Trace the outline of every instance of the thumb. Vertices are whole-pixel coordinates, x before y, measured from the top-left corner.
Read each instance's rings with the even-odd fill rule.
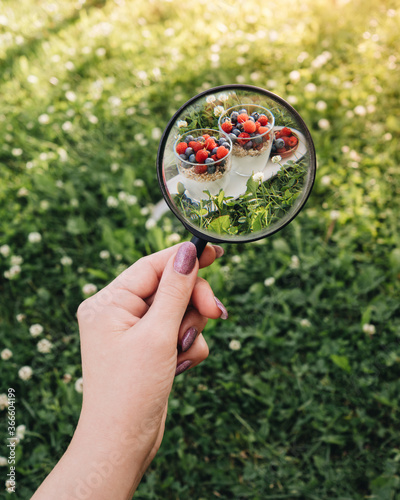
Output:
[[[162,326],[163,330],[177,335],[184,315],[188,306],[196,280],[199,267],[196,248],[194,244],[190,242],[184,242],[179,248],[175,256],[170,258],[165,267],[152,304],[150,308],[143,319],[149,322],[149,326],[157,324]]]

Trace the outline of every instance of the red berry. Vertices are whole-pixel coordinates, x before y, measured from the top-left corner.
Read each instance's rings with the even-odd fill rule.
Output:
[[[208,152],[204,149],[200,149],[196,154],[196,162],[199,163],[203,164],[204,163],[206,158],[208,158]]]
[[[217,146],[216,142],[211,138],[207,138],[205,144],[206,149],[211,151],[213,149]]]
[[[261,126],[260,122],[258,121],[255,122],[256,130],[257,132]]]
[[[256,131],[256,127],[255,122],[251,121],[253,120],[249,120],[245,122],[244,121],[243,127],[245,132],[249,133],[250,134],[255,132]]]
[[[224,121],[226,122],[222,123],[221,127],[224,132],[229,133],[231,132],[233,127],[230,121]]]
[[[207,165],[205,164],[199,164],[194,167],[195,174],[202,174],[206,172],[207,170]]]
[[[266,115],[262,114],[260,116],[259,114],[258,120],[262,126],[263,126],[267,125],[268,121],[268,119]]]
[[[275,131],[275,139],[278,139],[282,137],[281,133],[279,132],[281,131],[277,131],[276,133]]]
[[[196,153],[203,148],[203,145],[196,141],[192,141],[190,142],[189,143],[189,147],[191,147],[195,153]]]
[[[290,137],[292,134],[291,130],[287,127],[283,127],[285,128],[281,129],[280,133],[281,137]]]
[[[289,146],[292,148],[296,146],[298,142],[297,138],[294,136],[290,136],[288,142],[289,140]]]
[[[239,144],[243,146],[244,145],[245,145],[247,141],[248,140],[244,138],[250,138],[250,136],[248,133],[244,132],[243,132],[239,134],[238,139]],[[240,139],[241,138],[243,139]]]
[[[286,136],[282,136],[282,138],[281,138],[284,142],[285,143],[285,147],[290,147],[290,138]]]
[[[220,159],[226,156],[229,152],[229,150],[223,146],[220,146],[217,150],[217,158]]]
[[[184,154],[188,146],[186,142],[181,142],[177,144],[176,148],[176,152],[179,154]]]
[[[281,148],[277,150],[277,153],[282,154],[282,153],[286,153],[286,149],[285,148]]]
[[[237,119],[238,123],[243,123],[247,121],[248,119],[249,121],[249,116],[245,113],[243,113],[239,115]]]
[[[210,136],[209,134],[208,134],[204,134],[202,137],[206,140],[211,137]]]
[[[211,156],[211,160],[212,158],[215,162],[217,159],[217,155],[215,154]]]
[[[262,135],[263,134],[267,132],[268,130],[268,128],[266,127],[260,126],[258,130],[258,134]]]

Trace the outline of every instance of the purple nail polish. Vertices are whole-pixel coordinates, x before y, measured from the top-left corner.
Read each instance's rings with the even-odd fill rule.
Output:
[[[190,327],[184,334],[182,338],[181,347],[182,345],[182,352],[186,352],[191,346],[196,338],[198,334],[198,330],[194,327]]]
[[[228,319],[228,313],[226,309],[219,299],[218,298],[214,296],[215,301],[217,306],[221,311],[222,313],[220,317],[220,318],[224,320]]]
[[[181,274],[187,275],[191,273],[195,265],[197,257],[197,252],[196,248],[194,244],[190,242],[184,242],[180,247],[176,255],[174,263],[174,267],[175,271]]]
[[[186,361],[183,361],[177,365],[175,375],[176,376],[182,373],[190,367],[192,363],[192,361],[188,360],[184,360]]]
[[[215,250],[216,254],[216,258],[219,258],[223,256],[224,254],[224,250],[221,246],[217,245],[212,245]]]

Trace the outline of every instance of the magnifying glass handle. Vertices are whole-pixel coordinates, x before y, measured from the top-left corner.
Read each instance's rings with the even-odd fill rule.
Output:
[[[193,236],[191,240],[192,243],[196,246],[197,252],[197,258],[199,259],[203,251],[207,244],[207,241],[197,237],[198,236]]]

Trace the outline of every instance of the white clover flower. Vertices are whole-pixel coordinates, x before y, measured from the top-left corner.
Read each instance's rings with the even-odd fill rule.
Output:
[[[34,75],[30,75],[27,77],[27,81],[32,84],[36,84],[38,81],[38,77]]]
[[[317,86],[313,83],[311,82],[306,85],[305,84],[304,90],[307,92],[316,92],[317,90]]]
[[[152,139],[156,140],[160,139],[162,134],[162,130],[158,127],[154,127],[151,133]]]
[[[88,117],[88,121],[93,124],[97,124],[99,120],[97,116],[93,115],[89,115]]]
[[[321,178],[321,183],[323,186],[327,186],[330,185],[331,181],[331,179],[329,175],[326,175]]]
[[[58,148],[57,151],[57,155],[58,153],[61,162],[66,162],[68,159],[68,155],[67,151],[63,148]]]
[[[26,430],[26,426],[22,424],[20,425],[18,425],[16,429],[16,437],[20,440],[24,439]]]
[[[44,210],[47,210],[49,208],[50,204],[48,200],[41,200],[40,203],[40,208]]]
[[[321,129],[326,130],[328,130],[330,127],[330,123],[327,119],[323,118],[318,121],[318,125]]]
[[[177,123],[178,128],[187,127],[188,125],[188,123],[184,120],[179,120]]]
[[[68,121],[67,121],[62,124],[61,128],[66,132],[72,131],[73,127],[73,126],[72,122]]]
[[[111,106],[115,108],[120,106],[122,104],[122,100],[119,97],[115,96],[110,96],[108,100]]]
[[[42,325],[38,324],[34,324],[30,326],[29,331],[31,335],[31,336],[35,337],[41,334],[43,331],[44,330]]]
[[[75,389],[78,393],[82,393],[83,391],[83,378],[81,377],[82,378],[78,378],[75,383]]]
[[[103,259],[108,259],[110,256],[110,252],[107,250],[102,250],[99,254],[100,258]]]
[[[142,207],[140,210],[141,215],[145,216],[149,214],[150,212],[150,211],[149,207]]]
[[[383,137],[386,141],[390,141],[392,138],[392,134],[388,132],[389,133],[385,133]]]
[[[64,374],[62,379],[64,383],[69,383],[72,379],[72,378],[71,374],[67,373]]]
[[[2,350],[0,355],[3,360],[7,360],[11,358],[13,355],[12,351],[10,349],[6,348]]]
[[[289,95],[287,98],[288,102],[291,104],[296,104],[298,102],[298,98],[297,97],[293,95]]]
[[[149,230],[155,227],[156,225],[156,221],[154,219],[150,218],[146,221],[145,226],[145,227],[148,231]]]
[[[121,201],[125,201],[127,197],[127,193],[123,192],[125,191],[120,191],[118,194],[118,199]]]
[[[5,244],[0,247],[0,254],[4,256],[5,257],[9,256],[11,250],[9,246]]]
[[[237,75],[236,77],[236,81],[239,83],[244,83],[245,81],[245,77],[242,75]]]
[[[353,109],[355,110],[353,110],[356,115],[361,116],[365,116],[367,112],[367,110],[364,106],[360,105],[357,106]]]
[[[233,255],[231,259],[231,261],[236,264],[237,264],[241,263],[242,259],[239,255]]]
[[[26,315],[21,313],[20,313],[16,315],[16,319],[20,324],[26,317]]]
[[[316,108],[318,111],[322,111],[326,110],[327,106],[326,102],[321,100],[319,100],[316,104]]]
[[[110,207],[114,208],[118,206],[119,204],[119,203],[118,199],[113,196],[109,196],[106,202],[108,207]]]
[[[207,95],[206,102],[209,104],[211,104],[216,101],[216,97],[213,95],[209,95],[208,97]]]
[[[9,403],[8,401],[8,397],[7,395],[3,393],[4,394],[0,394],[0,411],[4,410],[4,408],[8,407]]]
[[[61,257],[60,262],[63,266],[69,266],[73,263],[72,258],[69,258],[71,257],[64,255],[66,256]]]
[[[41,114],[38,118],[38,122],[43,125],[48,124],[50,122],[50,118],[48,114]]]
[[[25,381],[29,380],[32,376],[33,372],[32,368],[29,366],[24,366],[20,368],[18,372],[18,376],[23,380]]]
[[[13,148],[11,151],[12,155],[16,157],[21,156],[23,154],[23,150],[20,148]]]
[[[134,195],[129,194],[128,196],[127,194],[126,201],[127,205],[132,206],[137,204],[137,197]]]
[[[374,325],[372,324],[366,324],[368,323],[364,324],[362,328],[364,333],[371,335],[374,335],[376,333],[376,329]]]
[[[68,90],[65,94],[66,99],[71,102],[75,102],[77,98],[76,94],[72,91]]]
[[[54,77],[52,77],[48,80],[50,81],[48,82],[54,86],[56,86],[59,82],[58,78]]]
[[[298,269],[300,266],[300,260],[298,256],[294,255],[291,257],[291,261],[290,268],[293,269]]]
[[[15,266],[16,265],[21,265],[23,263],[23,259],[22,256],[14,255],[10,258],[11,265]]]
[[[17,195],[19,197],[23,197],[28,196],[29,192],[26,187],[22,187],[18,190]]]
[[[120,166],[119,164],[114,162],[114,163],[111,164],[110,168],[112,172],[114,172],[118,171]]]
[[[311,322],[307,319],[301,319],[300,321],[300,325],[307,328],[311,326]]]
[[[294,70],[290,72],[289,75],[290,80],[295,83],[299,81],[301,77],[300,71]]]
[[[240,341],[236,340],[231,340],[229,344],[229,348],[232,350],[239,350],[241,349],[241,345]]]
[[[37,350],[41,353],[50,353],[52,348],[53,348],[53,344],[47,339],[42,339],[38,342],[37,346]]]
[[[338,220],[340,216],[340,212],[336,210],[332,210],[330,213],[330,218],[332,221],[337,220]]]
[[[223,106],[216,106],[214,109],[214,114],[217,118],[218,117],[224,113],[224,111],[225,111]]]
[[[42,239],[42,237],[40,233],[36,232],[32,232],[28,234],[28,241],[31,243],[39,243]]]
[[[136,179],[133,183],[134,186],[137,187],[143,187],[144,185],[144,181],[141,179]]]
[[[267,287],[271,286],[275,284],[275,279],[274,277],[270,277],[266,279],[265,278],[264,285]]]
[[[256,182],[262,182],[264,180],[264,176],[263,172],[257,172],[253,174],[252,179]]]
[[[228,100],[229,98],[228,94],[222,93],[218,95],[218,99],[220,102],[224,102]]]
[[[277,156],[273,156],[271,160],[274,163],[280,163],[280,162],[282,159],[283,158],[279,155],[275,155]]]
[[[7,458],[2,456],[0,456],[0,466],[6,466],[8,463]]]
[[[106,53],[106,49],[102,47],[98,47],[100,48],[96,49],[95,54],[99,57],[104,57]]]
[[[83,294],[87,296],[92,295],[97,292],[97,287],[96,285],[91,283],[86,283],[82,288],[82,290]]]
[[[180,242],[181,238],[181,236],[177,233],[171,233],[171,234],[167,236],[166,240],[168,244],[175,244]]]
[[[16,266],[12,266],[9,270],[4,272],[4,277],[8,279],[12,279],[20,274],[21,270],[21,267],[18,265],[14,265]]]
[[[67,61],[64,66],[67,70],[71,71],[75,69],[75,66],[73,62],[71,61]]]

